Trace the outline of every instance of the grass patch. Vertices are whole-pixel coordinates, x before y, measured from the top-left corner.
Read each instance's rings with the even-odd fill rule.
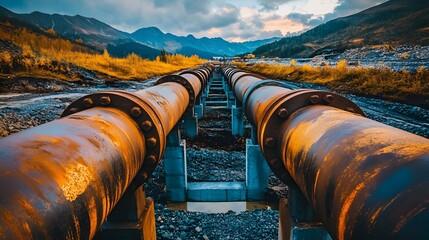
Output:
[[[329,66],[317,67],[313,67],[309,65],[297,66],[292,61],[290,65],[271,63],[272,64],[259,63],[251,65],[246,65],[243,63],[234,63],[239,67],[257,73],[261,74],[273,79],[279,79],[297,82],[305,82],[317,84],[327,87],[333,90],[368,96],[373,96],[389,100],[403,102],[429,108],[429,70],[421,66],[415,73],[411,73],[405,69],[401,71],[394,71],[390,69],[380,69],[356,67],[357,68],[348,68],[346,60],[342,60],[334,67]]]
[[[0,50],[0,68],[2,75],[12,74],[15,76],[22,76],[50,78],[72,81],[80,80],[81,76],[78,70],[79,67],[94,72],[103,77],[125,80],[144,80],[156,76],[169,74],[183,69],[192,68],[205,62],[197,56],[187,57],[178,54],[166,55],[162,62],[159,58],[153,61],[144,59],[133,53],[124,58],[115,58],[110,56],[106,49],[102,55],[82,45],[80,40],[75,42],[56,37],[55,33],[49,33],[53,36],[37,34],[25,28],[16,29],[6,25],[2,25],[0,29],[0,39],[5,40],[14,44],[20,48],[20,51],[16,51]]]

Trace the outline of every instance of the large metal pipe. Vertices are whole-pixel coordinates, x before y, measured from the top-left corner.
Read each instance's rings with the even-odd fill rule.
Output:
[[[298,110],[280,126],[280,131],[275,137],[278,141],[279,151],[283,164],[322,220],[328,230],[335,239],[429,239],[427,228],[429,224],[429,140],[415,135],[333,107],[316,105]]]
[[[339,95],[323,91],[282,89],[278,86],[264,86],[264,83],[254,83],[246,92],[234,91],[243,99],[246,115],[257,128],[259,144],[268,163],[275,174],[283,181],[290,185],[297,185],[334,239],[424,239],[429,238],[427,230],[429,219],[429,140],[366,118],[363,113],[354,103]],[[252,81],[252,77],[242,77],[239,82]],[[223,68],[224,72],[230,68]]]
[[[95,235],[103,222],[132,182],[134,187],[141,185],[157,165],[164,151],[167,135],[191,104],[191,94],[198,94],[202,87],[197,85],[190,90],[186,87],[195,82],[194,74],[180,78],[186,83],[167,82],[133,93],[122,91],[113,91],[94,93],[76,100],[64,112],[62,118],[10,136],[0,140],[0,189],[2,196],[0,200],[0,239],[90,239]]]
[[[88,239],[93,237],[113,207],[118,201],[139,170],[143,163],[146,149],[145,139],[141,134],[139,128],[127,114],[117,109],[95,107],[10,136],[0,140],[0,190],[2,195],[0,203],[0,239]]]

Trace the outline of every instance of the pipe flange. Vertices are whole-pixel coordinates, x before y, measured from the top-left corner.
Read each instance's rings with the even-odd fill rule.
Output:
[[[137,124],[144,139],[146,148],[145,159],[141,168],[134,181],[140,186],[151,174],[160,161],[166,145],[165,141],[166,137],[159,118],[149,104],[145,103],[142,99],[129,92],[123,91],[108,91],[95,93],[79,98],[68,106],[60,116],[63,117],[95,107],[107,107],[117,109],[129,115],[132,120]]]
[[[238,68],[234,68],[234,67],[229,66],[222,69],[222,75],[226,78],[228,78],[228,76],[227,76],[229,72],[235,70],[239,70]]]
[[[168,82],[173,82],[181,84],[188,91],[189,97],[189,103],[186,109],[185,114],[188,114],[193,113],[193,109],[196,99],[194,89],[190,82],[183,77],[179,75],[168,75],[161,78],[156,81],[155,85],[157,85]]]
[[[203,89],[206,85],[205,76],[204,76],[198,72],[194,71],[184,71],[180,73],[179,74],[179,75],[186,74],[191,74],[197,77],[200,81],[202,87]]]
[[[248,116],[247,115],[246,112],[245,108],[246,109],[247,102],[251,94],[257,89],[264,86],[276,86],[283,87],[283,83],[281,81],[275,80],[262,80],[264,81],[257,82],[251,85],[246,91],[246,92],[243,97],[242,102],[242,107],[244,115]]]
[[[232,77],[235,73],[242,72],[247,72],[237,68],[236,70],[235,68],[229,71],[227,71],[225,76],[227,80],[229,86],[232,88],[232,84],[231,79],[232,81]]]
[[[205,67],[201,68],[199,68],[195,70],[197,72],[203,74],[205,81],[207,82],[210,76],[211,72],[211,70],[209,68]]]
[[[267,78],[258,74],[253,73],[249,72],[246,72],[242,71],[246,74],[244,74],[240,76],[236,79],[235,80],[232,84],[232,89],[235,89],[235,87],[237,83],[241,78],[250,76],[253,77],[258,78],[262,80],[266,80]],[[232,78],[231,76],[231,80],[232,82]],[[274,79],[273,81],[275,81]]]
[[[272,104],[262,120],[258,126],[258,140],[264,156],[272,170],[279,179],[285,183],[294,184],[293,180],[281,161],[282,157],[279,150],[281,146],[278,145],[281,141],[279,134],[279,128],[293,113],[305,107],[315,105],[322,105],[329,106],[365,116],[364,112],[354,103],[350,100],[338,94],[325,91],[304,89],[300,90],[296,90],[285,95],[276,102],[277,103]]]

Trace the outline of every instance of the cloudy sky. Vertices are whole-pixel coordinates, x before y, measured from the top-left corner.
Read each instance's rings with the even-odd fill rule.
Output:
[[[221,37],[231,41],[241,41],[270,38],[276,36],[285,36],[302,32],[331,19],[352,14],[381,3],[387,0],[232,0],[228,1],[224,0],[95,0],[1,0],[0,5],[18,13],[27,13],[35,11],[73,15],[79,14],[86,17],[93,17],[123,31],[132,32],[142,27],[156,26],[164,32],[168,32],[178,35],[185,35],[192,34],[197,37]]]

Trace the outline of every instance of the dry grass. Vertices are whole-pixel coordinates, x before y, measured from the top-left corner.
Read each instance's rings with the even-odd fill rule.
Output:
[[[126,80],[144,80],[155,76],[168,74],[182,69],[191,68],[205,62],[197,56],[187,57],[180,55],[168,55],[165,63],[158,60],[152,61],[144,59],[135,54],[131,54],[124,58],[112,58],[106,50],[103,54],[99,54],[79,44],[82,41],[71,42],[61,38],[56,37],[55,32],[47,32],[53,36],[51,37],[33,33],[24,28],[18,29],[14,29],[9,26],[3,24],[0,33],[0,39],[9,41],[23,49],[21,55],[12,55],[6,51],[0,53],[0,68],[2,73],[12,73],[16,76],[51,77],[71,81],[79,80],[78,74],[72,74],[70,70],[75,66],[81,67],[86,69],[111,78]]]
[[[322,85],[334,90],[363,95],[375,96],[386,99],[411,103],[426,107],[429,107],[429,70],[421,66],[415,73],[411,73],[405,69],[401,71],[393,71],[389,69],[380,69],[356,67],[357,68],[348,68],[346,60],[342,60],[334,67],[327,66],[321,67],[313,67],[309,65],[297,66],[291,63],[289,66],[282,64],[266,64],[260,63],[248,66],[242,63],[237,63],[238,66],[244,69],[264,75],[270,78],[299,82],[307,82]]]

